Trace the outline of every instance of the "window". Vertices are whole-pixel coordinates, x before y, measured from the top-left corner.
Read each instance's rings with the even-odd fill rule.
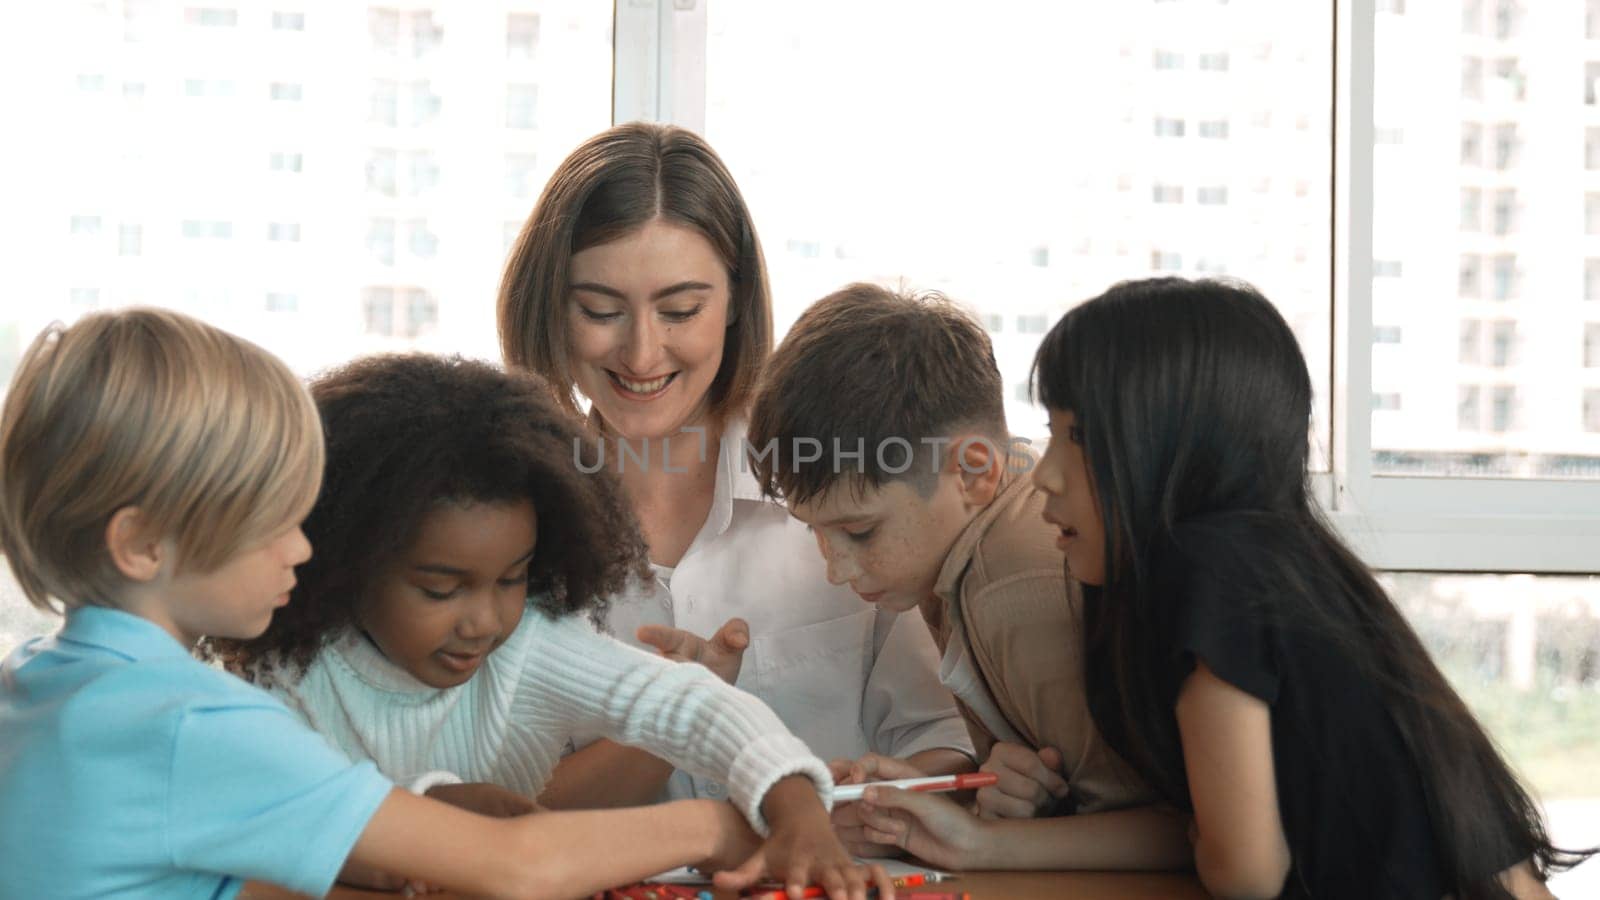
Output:
[[[371,83],[369,98],[369,121],[379,125],[396,126],[398,122],[398,87],[395,81],[387,80],[376,80]]]
[[[388,197],[397,197],[397,167],[398,153],[393,150],[375,150],[370,153],[366,168],[367,189]]]
[[[1481,296],[1482,287],[1481,282],[1482,265],[1481,258],[1475,255],[1464,255],[1460,257],[1457,292],[1462,298],[1476,298]]]
[[[1229,134],[1229,125],[1226,119],[1218,120],[1201,120],[1198,125],[1198,133],[1201,138],[1214,139],[1226,139]]]
[[[986,331],[992,334],[998,334],[1003,332],[1004,318],[1002,315],[995,313],[985,313],[980,318]]]
[[[1583,393],[1583,414],[1584,430],[1591,433],[1600,432],[1600,389],[1586,389]]]
[[[1397,127],[1377,127],[1374,133],[1375,143],[1379,145],[1388,145],[1392,146],[1403,144],[1404,140],[1404,130]]]
[[[187,78],[184,82],[184,92],[186,96],[194,98],[229,98],[234,96],[236,92],[235,82],[228,79],[215,79]]]
[[[1494,133],[1495,147],[1494,168],[1501,170],[1506,170],[1514,166],[1517,162],[1520,146],[1518,139],[1518,129],[1516,124],[1505,123],[1495,126]]]
[[[106,79],[103,74],[93,73],[84,73],[77,76],[76,82],[78,90],[89,93],[99,93],[104,91]]]
[[[366,243],[368,254],[384,265],[393,265],[395,261],[396,223],[394,219],[375,218],[369,221]]]
[[[1177,204],[1183,202],[1183,187],[1180,185],[1158,184],[1153,185],[1152,192],[1152,202],[1159,204]]]
[[[1526,98],[1526,79],[1517,59],[1513,57],[1506,57],[1495,60],[1494,71],[1493,100],[1500,102],[1520,102]]]
[[[183,220],[181,228],[182,236],[187,239],[228,239],[232,237],[232,222],[213,220]]]
[[[301,153],[285,151],[274,151],[269,153],[268,164],[269,171],[280,173],[298,173],[302,171],[303,157]]]
[[[1185,122],[1182,118],[1158,117],[1154,118],[1154,134],[1158,137],[1183,137],[1185,132]]]
[[[1372,398],[1372,407],[1374,411],[1399,411],[1401,407],[1401,395],[1395,391],[1388,393],[1373,393]]]
[[[1585,233],[1591,235],[1600,234],[1600,192],[1588,192],[1585,196]]]
[[[1600,0],[1586,0],[1585,7],[1585,35],[1587,39],[1592,40],[1600,39]]]
[[[1520,408],[1520,402],[1517,389],[1513,386],[1505,385],[1495,385],[1492,392],[1491,422],[1488,430],[1497,433],[1504,433],[1512,430],[1516,425]]]
[[[1497,235],[1509,235],[1515,231],[1515,219],[1517,204],[1517,198],[1515,190],[1496,190],[1494,197],[1494,218],[1493,233]]]
[[[1584,150],[1585,168],[1589,170],[1600,170],[1600,127],[1589,126],[1585,131],[1585,146]]]
[[[1373,330],[1373,344],[1400,344],[1402,339],[1402,329],[1398,326],[1375,326]]]
[[[1499,320],[1492,323],[1491,332],[1493,342],[1490,365],[1496,368],[1505,368],[1515,363],[1516,354],[1516,321]]]
[[[184,10],[184,20],[186,25],[206,27],[232,27],[237,25],[237,11],[233,9],[210,7],[189,7]]]
[[[269,222],[267,228],[267,240],[274,242],[299,242],[301,233],[300,225],[296,223]]]
[[[400,33],[400,12],[394,9],[372,8],[367,11],[371,48],[380,52],[393,54],[398,52]]]
[[[1600,368],[1600,322],[1590,322],[1585,324],[1583,364],[1585,368]]]
[[[533,84],[511,84],[506,86],[505,109],[505,124],[507,128],[522,129],[532,129],[536,127],[536,119],[538,92],[538,86]]]
[[[98,288],[86,287],[80,287],[69,290],[69,302],[73,307],[86,310],[98,308],[99,304],[100,292]]]
[[[405,292],[406,314],[405,318],[406,328],[406,336],[412,337],[433,331],[438,324],[438,304],[431,294],[424,290],[412,287]]]
[[[1183,270],[1182,257],[1180,253],[1157,250],[1152,250],[1150,268],[1155,271],[1173,272]]]
[[[1502,39],[1507,39],[1517,36],[1520,28],[1521,12],[1517,0],[1497,0],[1495,7],[1495,37]]]
[[[280,82],[273,82],[269,88],[270,99],[274,101],[290,101],[297,102],[302,100],[303,87],[300,83]]]
[[[1197,189],[1196,194],[1197,201],[1200,205],[1215,206],[1227,205],[1228,201],[1228,187],[1219,185],[1213,186],[1202,186]]]
[[[439,240],[438,236],[430,229],[427,219],[414,219],[407,222],[408,248],[411,255],[418,258],[429,259],[437,256]]]
[[[431,10],[421,10],[410,13],[413,58],[421,59],[429,56],[441,46],[443,41],[443,29],[433,21],[433,14]]]
[[[1483,162],[1483,149],[1484,127],[1477,123],[1463,123],[1461,127],[1460,148],[1460,161],[1462,165],[1481,166]]]
[[[296,294],[284,292],[267,292],[265,299],[265,307],[268,312],[294,312],[298,310],[299,300]]]
[[[1492,262],[1493,270],[1493,299],[1498,300],[1514,299],[1518,295],[1519,285],[1517,257],[1510,254],[1499,254],[1494,257]]]
[[[442,110],[442,99],[439,94],[435,93],[430,81],[417,81],[410,85],[411,110],[410,123],[412,127],[424,126],[438,118]]]
[[[101,217],[92,215],[74,215],[70,217],[69,230],[70,234],[77,237],[98,236],[101,232]]]
[[[1397,278],[1401,276],[1403,271],[1403,263],[1398,260],[1373,260],[1373,275],[1377,278]]]
[[[1459,229],[1465,232],[1476,232],[1482,230],[1482,191],[1478,188],[1462,188],[1460,195],[1461,199]]]
[[[121,224],[119,228],[119,237],[118,256],[138,256],[142,254],[142,226],[135,224]]]
[[[507,15],[506,56],[511,59],[532,59],[535,55],[538,45],[540,33],[540,16],[535,13],[512,13]]]
[[[441,176],[441,171],[434,153],[430,151],[415,151],[407,155],[410,165],[411,182],[407,195],[413,197],[425,195],[438,186]]]
[[[1457,427],[1461,431],[1479,431],[1482,427],[1482,395],[1481,388],[1476,385],[1463,385],[1458,388]]]
[[[1048,316],[1040,314],[1030,314],[1017,316],[1017,331],[1021,334],[1040,335],[1044,334],[1049,330],[1050,320]]]
[[[1229,70],[1229,55],[1223,51],[1219,53],[1209,53],[1201,54],[1199,58],[1199,67],[1202,71],[1225,72]]]
[[[1584,72],[1585,78],[1584,88],[1586,105],[1595,105],[1597,101],[1597,87],[1600,87],[1600,62],[1594,61],[1585,62]]]
[[[1594,258],[1589,258],[1584,261],[1584,276],[1583,299],[1587,301],[1600,301],[1600,259]]]
[[[509,197],[517,199],[530,199],[536,196],[541,184],[537,179],[537,156],[533,154],[507,154],[504,159],[505,191]]]
[[[1463,57],[1461,61],[1461,95],[1463,99],[1477,100],[1482,98],[1483,70],[1483,60],[1476,57]]]
[[[366,288],[363,293],[364,329],[368,335],[391,336],[395,335],[394,320],[394,292],[392,288],[379,288]]]
[[[298,12],[273,11],[272,16],[272,29],[283,31],[303,31],[305,27],[305,14]]]
[[[1153,67],[1158,70],[1175,70],[1182,69],[1184,65],[1184,59],[1183,54],[1174,51],[1162,50],[1155,50],[1153,56]]]
[[[1481,343],[1483,330],[1481,321],[1474,319],[1467,319],[1460,323],[1459,351],[1458,358],[1459,362],[1465,365],[1480,365],[1482,360]]]

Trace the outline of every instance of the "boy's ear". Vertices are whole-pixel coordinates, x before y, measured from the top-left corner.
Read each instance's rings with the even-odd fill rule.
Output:
[[[160,573],[167,552],[160,536],[151,534],[143,514],[137,507],[129,506],[116,510],[107,526],[105,536],[107,547],[114,565],[123,576],[133,581],[146,583],[154,580]]]
[[[951,455],[952,463],[960,480],[963,499],[968,506],[979,508],[989,505],[996,496],[1005,464],[1004,456],[990,438],[977,434],[957,435],[953,441]]]

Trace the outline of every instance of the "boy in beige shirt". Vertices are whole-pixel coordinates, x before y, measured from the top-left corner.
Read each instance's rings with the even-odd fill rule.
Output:
[[[869,284],[854,284],[821,300],[804,312],[768,363],[751,408],[747,456],[765,493],[782,500],[814,532],[832,583],[847,583],[866,601],[897,611],[920,608],[942,654],[939,678],[955,695],[984,769],[1000,776],[996,786],[979,790],[974,807],[980,833],[964,834],[959,867],[1110,868],[1119,861],[1095,856],[1092,837],[1076,833],[1064,813],[1126,810],[1128,828],[1149,828],[1153,840],[1170,839],[1172,813],[1145,808],[1154,796],[1100,740],[1087,708],[1083,680],[1080,594],[1041,514],[1044,499],[1026,477],[1037,457],[1023,440],[1010,438],[1004,419],[1002,383],[987,334],[970,316],[942,297],[901,295]],[[836,776],[851,782],[922,775],[902,760],[871,756],[834,763]],[[847,805],[834,818],[848,846],[861,855],[888,852]]]

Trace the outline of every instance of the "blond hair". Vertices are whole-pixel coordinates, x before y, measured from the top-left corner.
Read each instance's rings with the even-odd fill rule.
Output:
[[[81,605],[114,605],[126,582],[110,557],[105,531],[119,509],[136,506],[150,535],[173,541],[177,571],[211,572],[240,551],[305,518],[319,490],[324,451],[318,414],[304,387],[281,361],[256,345],[184,315],[166,310],[136,308],[88,315],[69,326],[51,325],[34,340],[21,360],[0,415],[0,547],[30,603],[50,612],[53,598],[69,609]]]

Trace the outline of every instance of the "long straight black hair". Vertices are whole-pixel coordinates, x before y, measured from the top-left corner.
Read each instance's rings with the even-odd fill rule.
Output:
[[[1170,643],[1177,599],[1156,588],[1158,559],[1178,541],[1181,524],[1219,515],[1253,523],[1241,533],[1266,537],[1238,551],[1257,555],[1246,577],[1284,602],[1243,612],[1334,641],[1374,680],[1418,768],[1446,881],[1462,900],[1511,896],[1483,864],[1513,851],[1532,860],[1540,876],[1575,865],[1594,851],[1562,851],[1551,844],[1538,808],[1369,570],[1333,533],[1309,498],[1306,463],[1313,390],[1306,364],[1288,324],[1261,293],[1241,282],[1163,278],[1121,283],[1066,314],[1045,337],[1034,363],[1033,390],[1047,409],[1074,412],[1106,534],[1105,583],[1085,606],[1086,686],[1097,725],[1115,748],[1170,800],[1184,782],[1167,761],[1182,759],[1174,714],[1151,661]]]

